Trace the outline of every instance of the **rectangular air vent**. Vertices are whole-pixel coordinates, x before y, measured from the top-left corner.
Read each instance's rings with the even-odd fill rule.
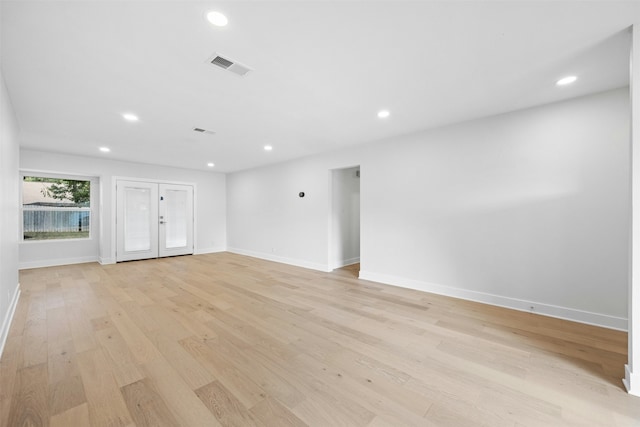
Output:
[[[240,76],[244,76],[252,70],[248,67],[237,62],[221,56],[215,53],[212,58],[208,59],[210,63],[233,73]]]
[[[220,67],[224,69],[228,69],[230,66],[234,64],[233,62],[226,59],[220,56],[216,56],[211,62],[211,63]]]
[[[202,128],[196,127],[194,127],[193,130],[195,132],[203,134],[214,135],[215,133],[214,131],[208,130]]]

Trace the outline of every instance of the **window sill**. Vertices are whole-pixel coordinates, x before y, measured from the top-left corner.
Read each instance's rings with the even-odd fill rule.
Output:
[[[36,239],[20,240],[19,244],[20,243],[22,244],[45,243],[50,243],[73,242],[82,242],[93,241],[94,239],[90,237],[89,238],[85,238],[63,239]]]

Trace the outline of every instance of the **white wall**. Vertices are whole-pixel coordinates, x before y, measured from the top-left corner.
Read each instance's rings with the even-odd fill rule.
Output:
[[[18,176],[19,153],[18,126],[1,71],[0,63],[0,356],[4,346],[11,320],[19,294],[18,261],[18,223],[19,213]]]
[[[115,203],[113,191],[113,177],[121,177],[178,182],[195,183],[195,202],[196,222],[194,232],[196,254],[226,250],[226,201],[225,175],[218,173],[141,164],[103,159],[42,152],[23,149],[21,152],[20,165],[21,170],[46,171],[99,177],[100,189],[99,212],[101,212],[99,237],[91,242],[76,241],[40,242],[24,242],[20,244],[20,266],[24,268],[47,265],[63,264],[93,258],[104,263],[115,263],[115,238],[113,224],[115,213]]]
[[[331,268],[337,268],[356,263],[360,261],[360,179],[357,174],[359,167],[331,170],[332,182],[332,197],[330,227],[330,249],[329,260]]]
[[[568,101],[483,119],[264,168],[231,174],[227,177],[229,246],[232,251],[324,270],[328,270],[329,170],[361,164],[361,277],[526,310],[622,329],[626,328],[627,305],[628,237],[629,90],[625,88]],[[307,197],[298,199],[297,191],[306,191]]]
[[[349,167],[359,163],[351,160],[346,155],[341,155],[336,158],[324,156],[313,157],[262,168],[227,175],[227,231],[229,251],[325,271],[329,270],[328,258],[330,202],[330,169]],[[305,191],[305,198],[297,197],[300,191]]]

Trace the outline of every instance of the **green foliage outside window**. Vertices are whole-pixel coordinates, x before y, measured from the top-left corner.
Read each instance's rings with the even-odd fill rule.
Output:
[[[43,182],[48,183],[51,185],[42,187],[41,192],[45,197],[50,197],[57,200],[68,200],[80,206],[89,206],[90,200],[90,181],[82,181],[65,179],[43,178],[39,177],[25,176],[23,181],[32,182]]]

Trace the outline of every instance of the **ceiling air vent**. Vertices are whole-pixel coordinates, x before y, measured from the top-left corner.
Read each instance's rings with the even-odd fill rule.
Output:
[[[220,56],[216,56],[211,62],[211,63],[220,67],[224,69],[227,69],[234,64],[233,62],[226,59]]]
[[[215,55],[208,61],[212,64],[229,71],[240,76],[244,76],[252,70],[248,67],[237,62],[221,56],[217,54],[213,54]]]
[[[198,133],[211,135],[215,134],[215,132],[210,130],[208,130],[201,128],[195,127],[194,126],[193,131]]]

